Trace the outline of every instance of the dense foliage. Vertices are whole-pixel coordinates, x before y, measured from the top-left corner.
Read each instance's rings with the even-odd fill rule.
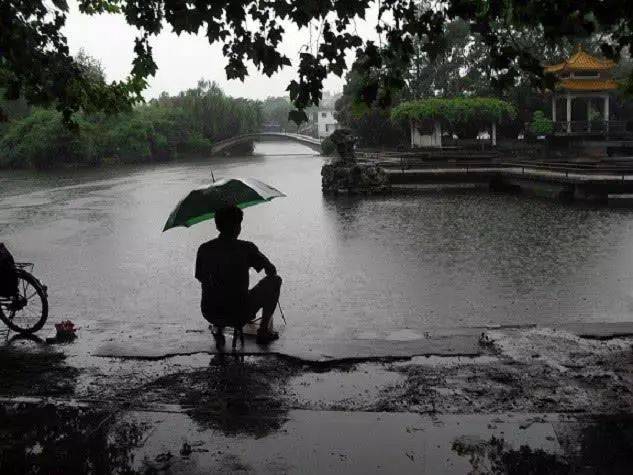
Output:
[[[439,121],[450,130],[455,130],[455,127],[464,124],[475,124],[481,126],[486,126],[493,122],[500,122],[507,119],[513,119],[516,115],[516,111],[513,105],[500,99],[475,97],[473,98],[454,98],[450,99],[440,98],[433,98],[404,102],[393,109],[391,116],[394,121],[407,122],[413,121],[418,122],[433,120]]]
[[[75,118],[77,127],[69,128],[63,119],[63,115],[54,109],[36,109],[24,116],[11,120],[0,137],[0,166],[43,168],[61,166],[96,165],[105,160],[131,162],[165,161],[188,155],[209,155],[213,143],[238,134],[258,131],[263,120],[260,102],[243,99],[237,99],[226,96],[216,84],[200,80],[198,87],[182,92],[174,97],[164,94],[159,98],[132,110],[114,115],[99,113],[78,113]]]
[[[633,46],[633,14],[629,0],[577,1],[549,0],[496,1],[484,0],[448,0],[444,2],[404,0],[299,0],[295,1],[257,0],[214,2],[191,2],[168,0],[78,0],[80,11],[89,14],[119,14],[140,31],[134,47],[135,57],[129,78],[121,82],[105,83],[91,81],[69,53],[64,28],[69,8],[66,0],[21,0],[0,3],[0,61],[9,74],[5,86],[9,98],[16,99],[22,94],[30,104],[54,104],[67,118],[74,112],[92,110],[116,112],[130,108],[157,70],[149,40],[169,25],[177,34],[203,32],[211,43],[221,42],[226,59],[226,77],[242,79],[247,73],[247,64],[252,63],[264,74],[270,75],[292,63],[279,47],[286,32],[283,21],[316,31],[316,41],[301,47],[297,67],[298,77],[287,85],[290,97],[298,111],[293,111],[291,117],[298,122],[307,119],[303,109],[319,102],[324,79],[330,72],[341,76],[346,68],[345,54],[355,49],[358,57],[365,58],[360,68],[377,69],[382,73],[366,85],[362,98],[372,105],[382,84],[385,90],[403,87],[406,69],[387,67],[395,61],[405,67],[415,55],[422,53],[434,58],[445,46],[445,24],[462,19],[478,37],[489,58],[487,76],[492,86],[500,89],[512,87],[525,71],[539,78],[542,74],[539,58],[534,53],[535,44],[544,49],[560,43],[561,38],[587,36],[600,32],[599,48],[604,55],[614,58]],[[356,18],[365,18],[367,9],[378,7],[380,17],[375,28],[386,48],[381,49],[373,41],[362,41],[355,27]],[[524,31],[534,32],[540,41],[521,41]]]

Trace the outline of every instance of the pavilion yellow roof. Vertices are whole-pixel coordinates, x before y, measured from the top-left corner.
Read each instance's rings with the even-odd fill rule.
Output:
[[[557,64],[543,67],[546,73],[556,73],[570,71],[605,70],[611,69],[616,65],[613,61],[606,59],[602,59],[591,55],[580,49],[566,60]]]
[[[557,85],[559,88],[568,90],[579,91],[600,91],[613,90],[618,88],[618,83],[612,79],[562,79]]]

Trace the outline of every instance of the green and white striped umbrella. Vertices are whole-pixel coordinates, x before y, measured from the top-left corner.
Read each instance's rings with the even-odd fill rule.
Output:
[[[183,199],[179,203],[171,213],[164,227],[163,231],[180,226],[189,227],[197,223],[213,218],[218,210],[226,207],[233,206],[244,208],[267,202],[278,197],[285,197],[286,195],[274,188],[258,180],[250,178],[244,179],[230,178],[216,181],[211,185],[193,190]]]

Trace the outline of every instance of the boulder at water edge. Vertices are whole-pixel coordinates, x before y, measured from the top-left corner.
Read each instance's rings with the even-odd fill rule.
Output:
[[[389,190],[389,181],[387,176],[383,169],[375,165],[369,164],[351,162],[336,161],[336,162],[324,165],[321,172],[322,180],[322,191],[326,194],[337,194],[341,193],[356,194],[362,194],[383,193]]]

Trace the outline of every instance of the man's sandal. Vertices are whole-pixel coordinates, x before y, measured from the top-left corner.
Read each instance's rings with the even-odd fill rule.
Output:
[[[219,331],[212,332],[212,334],[215,340],[216,346],[217,349],[224,347],[226,340],[223,331],[219,330]]]

